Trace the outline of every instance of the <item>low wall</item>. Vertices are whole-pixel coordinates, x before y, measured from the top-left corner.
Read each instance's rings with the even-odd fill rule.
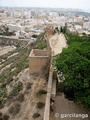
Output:
[[[52,87],[53,77],[53,71],[52,66],[51,66],[49,74],[49,78],[48,82],[47,93],[45,107],[44,116],[43,120],[49,120],[50,116],[50,100],[52,91]]]

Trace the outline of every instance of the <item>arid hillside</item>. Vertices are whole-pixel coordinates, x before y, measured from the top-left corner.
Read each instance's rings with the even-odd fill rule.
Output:
[[[46,48],[47,46],[47,45],[44,32],[37,37],[37,41],[27,45],[23,47],[17,46],[16,45],[16,49],[1,56],[0,57],[0,120],[33,120],[36,118],[42,119],[43,114],[43,110],[45,103],[45,94],[47,93],[46,89],[47,83],[47,78],[44,76],[39,75],[38,77],[36,76],[30,76],[29,71],[29,56],[30,52],[33,48],[42,49]]]

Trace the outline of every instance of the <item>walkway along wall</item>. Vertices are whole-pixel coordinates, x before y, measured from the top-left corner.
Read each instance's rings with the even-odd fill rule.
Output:
[[[52,85],[53,75],[53,70],[51,65],[50,69],[48,82],[47,93],[45,107],[44,116],[43,120],[49,120],[50,114],[50,101],[52,89]]]

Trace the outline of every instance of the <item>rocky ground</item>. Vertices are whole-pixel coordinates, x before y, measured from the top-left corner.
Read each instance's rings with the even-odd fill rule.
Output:
[[[56,33],[55,35],[51,36],[49,40],[52,51],[53,55],[54,56],[62,52],[62,49],[67,47],[65,36],[61,33],[61,34]]]
[[[33,48],[44,49],[46,46],[46,41],[42,39],[44,39],[44,33],[43,33],[36,39],[38,39],[37,41],[28,45],[24,47],[17,47],[17,49],[2,56],[0,56],[0,120],[33,120],[37,118],[37,120],[42,120],[44,111],[45,102],[47,90],[47,79],[45,76],[41,75],[35,76],[37,75],[30,75],[29,72],[29,56],[30,52]]]
[[[43,116],[45,101],[46,95],[45,91],[46,93],[47,87],[46,88],[47,84],[47,81],[45,77],[43,76],[37,76],[39,77],[32,76],[29,74],[29,70],[28,68],[19,73],[17,77],[15,77],[14,81],[12,81],[7,87],[9,92],[15,84],[19,82],[21,82],[23,85],[23,87],[21,91],[14,97],[12,98],[14,99],[8,100],[8,101],[4,107],[5,108],[0,109],[0,113],[4,113],[2,114],[5,115],[9,116],[9,120],[34,120],[35,115],[33,114],[36,114],[36,118],[39,118],[36,120],[42,120]],[[38,106],[39,103],[39,108]],[[41,94],[40,92],[41,90]],[[44,93],[42,93],[43,91]]]

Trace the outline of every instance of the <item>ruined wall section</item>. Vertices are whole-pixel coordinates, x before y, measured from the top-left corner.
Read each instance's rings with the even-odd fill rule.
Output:
[[[28,41],[17,39],[11,38],[0,36],[0,44],[2,45],[9,46],[7,45],[12,45],[16,46],[17,45],[24,46],[28,44]]]
[[[30,74],[44,74],[48,73],[49,69],[50,60],[50,56],[48,50],[43,50],[33,49],[30,54],[29,59],[29,64]]]

